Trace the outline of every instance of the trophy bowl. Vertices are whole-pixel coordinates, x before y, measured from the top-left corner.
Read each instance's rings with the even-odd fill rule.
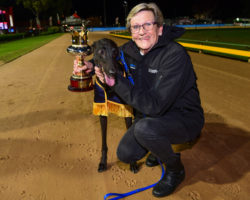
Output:
[[[77,62],[77,65],[80,69],[84,62],[84,58],[92,53],[91,48],[87,43],[87,30],[82,29],[80,33],[76,31],[73,31],[72,36],[72,45],[67,48],[67,52],[75,57],[75,62]],[[87,74],[83,71],[79,71],[73,70],[73,74],[70,78],[70,85],[68,86],[68,90],[75,92],[84,92],[89,91],[93,89],[93,85],[92,76]]]

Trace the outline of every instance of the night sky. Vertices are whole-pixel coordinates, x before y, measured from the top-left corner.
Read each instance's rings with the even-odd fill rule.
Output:
[[[120,19],[120,21],[124,21],[125,16],[131,9],[133,7],[139,3],[144,2],[155,2],[159,6],[162,11],[165,18],[173,18],[181,16],[186,16],[193,17],[194,14],[203,12],[208,13],[212,18],[216,19],[229,20],[233,19],[237,17],[250,17],[250,0],[239,0],[232,2],[225,0],[209,0],[205,1],[197,0],[181,0],[175,1],[171,0],[147,0],[143,1],[139,0],[126,0],[127,4],[127,9],[125,12],[124,0],[93,0],[89,1],[77,0],[72,0],[72,11],[77,11],[80,16],[84,18],[91,16],[104,16],[104,2],[106,2],[106,8],[107,24],[113,24],[117,15]],[[81,6],[83,2],[88,2],[84,4],[86,5]]]
[[[125,13],[124,0],[93,0],[88,2],[85,6],[81,6],[81,5],[83,1],[79,0],[73,0],[73,9],[77,10],[79,14],[85,16],[102,14],[104,11],[104,4],[106,1],[106,11],[108,15],[113,16],[120,16],[125,17],[123,16]],[[165,0],[153,0],[149,1],[145,0],[146,1],[134,0],[126,0],[128,7],[127,5],[127,10],[130,11],[132,7],[133,7],[139,3],[144,2],[155,2],[162,10],[166,16],[183,15],[191,14],[191,9],[192,5],[189,3],[187,3],[191,1],[184,0],[180,0],[176,2]],[[182,6],[180,8],[180,2]]]
[[[72,14],[76,11],[81,18],[85,19],[89,17],[102,17],[103,20],[106,12],[106,23],[109,27],[113,25],[116,17],[119,17],[121,25],[124,25],[124,21],[125,17],[132,8],[139,3],[144,2],[155,2],[159,6],[162,11],[165,18],[172,18],[187,16],[191,18],[198,13],[206,13],[210,18],[215,19],[220,19],[227,23],[232,23],[234,18],[239,17],[250,18],[250,0],[238,0],[232,2],[228,0],[208,0],[204,1],[200,0],[139,0],[126,0],[127,4],[127,7],[124,6],[124,0],[72,0],[72,6],[69,13],[66,14],[67,16]],[[23,11],[20,7],[16,11],[16,19],[24,19],[26,14],[27,15],[31,13],[29,10]],[[0,6],[4,4],[12,4],[16,2],[16,0],[0,0]],[[45,14],[40,17],[44,17],[49,18]]]

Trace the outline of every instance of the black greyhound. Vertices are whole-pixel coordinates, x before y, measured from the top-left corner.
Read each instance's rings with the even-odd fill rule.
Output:
[[[123,65],[118,62],[117,58],[119,55],[119,49],[115,42],[109,39],[105,38],[94,42],[92,46],[92,50],[94,55],[93,58],[95,65],[102,68],[108,76],[113,76],[117,73],[123,73]],[[102,136],[102,151],[101,158],[98,169],[98,172],[102,172],[106,170],[107,168],[107,153],[108,149],[107,144],[107,116],[104,116],[100,115],[99,117],[100,121]],[[137,173],[139,169],[139,168],[136,162],[132,162],[131,164],[130,162],[130,169],[132,172]],[[132,124],[132,117],[125,117],[125,122],[127,130]]]

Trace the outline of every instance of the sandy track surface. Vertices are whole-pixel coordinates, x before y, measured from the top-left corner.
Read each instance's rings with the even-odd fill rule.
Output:
[[[36,50],[9,63],[0,66],[0,148],[0,200],[101,200],[106,193],[112,192],[123,193],[137,188],[146,186],[158,181],[161,175],[160,167],[149,168],[144,165],[144,160],[140,160],[141,168],[139,174],[134,174],[129,171],[128,166],[117,161],[116,152],[117,145],[125,130],[124,120],[113,115],[108,118],[108,143],[109,149],[108,156],[109,170],[103,173],[98,173],[97,168],[100,156],[101,139],[99,119],[92,115],[93,92],[79,93],[74,93],[67,90],[73,66],[73,57],[66,53],[66,49],[71,43],[69,33]],[[186,178],[174,194],[163,199],[174,200],[249,200],[250,176],[249,168],[250,157],[250,64],[245,62],[189,52],[199,79],[198,84],[206,117],[206,124],[203,130],[201,139],[195,147],[182,153],[182,157],[186,168]],[[130,200],[149,200],[156,199],[151,194],[151,189],[126,198]],[[103,33],[90,33],[89,40],[90,44],[95,40],[105,37],[111,37]],[[122,39],[114,38],[119,45],[127,41]]]

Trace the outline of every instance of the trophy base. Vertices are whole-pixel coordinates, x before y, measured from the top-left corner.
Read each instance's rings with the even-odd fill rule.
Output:
[[[78,77],[73,75],[73,76],[70,77],[70,85],[68,86],[68,90],[74,92],[86,92],[92,90],[93,90],[93,84],[92,77],[90,76]]]

